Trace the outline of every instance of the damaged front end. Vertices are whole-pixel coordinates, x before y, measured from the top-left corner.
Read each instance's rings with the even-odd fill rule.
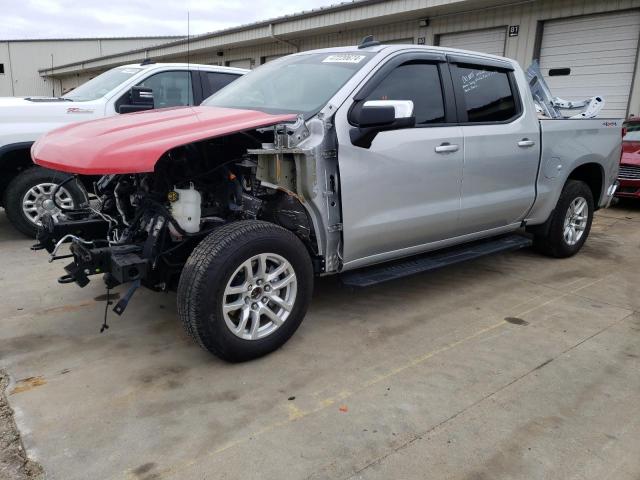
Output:
[[[50,261],[70,259],[59,282],[87,286],[91,276],[102,274],[108,289],[130,282],[131,287],[113,310],[122,314],[134,290],[141,285],[156,291],[175,290],[183,268],[193,250],[203,238],[226,223],[248,219],[269,221],[294,232],[308,248],[317,274],[326,272],[328,263],[333,271],[338,267],[336,251],[339,242],[340,208],[337,192],[338,177],[335,147],[331,148],[332,136],[327,134],[328,125],[320,121],[310,130],[300,117],[296,122],[279,124],[188,144],[170,149],[157,162],[152,173],[106,174],[95,185],[95,197],[88,208],[65,212],[62,219],[44,218],[35,249],[46,249],[50,254]],[[60,254],[67,243],[70,253]],[[326,251],[328,243],[333,251]]]

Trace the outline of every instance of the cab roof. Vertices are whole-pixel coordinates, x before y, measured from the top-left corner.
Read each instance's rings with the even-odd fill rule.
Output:
[[[212,65],[189,63],[157,63],[153,62],[147,63],[138,63],[122,65],[113,68],[127,68],[146,69],[169,68],[178,68],[183,69],[190,68],[198,70],[212,71],[222,73],[227,73],[242,74],[247,73],[251,70],[241,68]]]
[[[357,46],[333,47],[306,51],[295,54],[296,55],[302,55],[312,53],[351,53],[356,54],[360,52],[377,53],[392,53],[400,51],[422,51],[432,53],[449,54],[470,55],[477,57],[506,62],[512,65],[517,64],[514,60],[506,57],[494,55],[486,53],[460,49],[427,45],[401,44],[386,45],[382,43],[381,44],[360,48]]]

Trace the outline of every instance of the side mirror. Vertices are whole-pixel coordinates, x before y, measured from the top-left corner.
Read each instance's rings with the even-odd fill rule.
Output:
[[[369,100],[364,103],[361,109],[357,119],[358,126],[362,128],[367,127],[374,127],[397,126],[397,128],[403,128],[403,126],[411,126],[415,124],[415,119],[413,115],[414,106],[412,101],[408,100]]]
[[[133,86],[130,91],[129,96],[129,103],[121,105],[118,110],[120,114],[126,113],[150,110],[154,108],[154,100],[153,91],[151,88],[139,86]]]
[[[363,148],[369,148],[373,140],[378,132],[409,128],[415,126],[414,105],[412,101],[408,100],[368,100],[352,116],[352,121],[357,124],[357,127],[351,129],[350,134],[352,144]]]

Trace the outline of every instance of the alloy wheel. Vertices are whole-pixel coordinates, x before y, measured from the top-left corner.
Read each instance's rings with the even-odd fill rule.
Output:
[[[246,340],[256,340],[264,338],[270,335],[283,325],[289,316],[294,306],[297,292],[297,278],[292,265],[282,256],[272,253],[261,253],[250,258],[241,264],[231,276],[225,289],[222,309],[226,325],[234,335]]]
[[[24,215],[29,221],[36,225],[41,225],[41,218],[45,213],[50,215],[54,218],[58,218],[62,212],[56,203],[66,209],[70,209],[74,207],[74,202],[68,190],[61,186],[55,194],[55,203],[53,199],[57,184],[53,183],[42,183],[34,186],[27,191],[23,197],[22,203],[22,207]]]

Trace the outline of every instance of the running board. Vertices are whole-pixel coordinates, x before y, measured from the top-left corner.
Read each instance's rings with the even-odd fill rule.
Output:
[[[531,246],[532,240],[524,236],[515,234],[466,244],[409,258],[346,272],[340,275],[343,284],[352,287],[366,287],[393,280],[441,268],[447,266],[478,258],[486,255],[515,250]]]

